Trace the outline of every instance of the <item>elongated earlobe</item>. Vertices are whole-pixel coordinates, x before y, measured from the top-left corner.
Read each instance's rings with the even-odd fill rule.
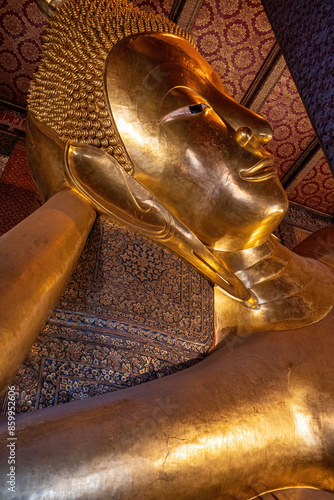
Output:
[[[256,306],[256,301],[241,281],[217,260],[206,246],[185,226],[164,207],[155,196],[124,170],[122,166],[111,156],[104,151],[88,145],[78,144],[68,141],[65,150],[65,162],[66,174],[70,183],[83,195],[90,200],[98,211],[106,215],[118,223],[151,239],[168,248],[187,260],[215,284],[224,290],[227,294],[251,307]]]

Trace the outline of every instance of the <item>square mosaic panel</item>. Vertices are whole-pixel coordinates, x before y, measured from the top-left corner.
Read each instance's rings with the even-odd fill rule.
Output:
[[[189,366],[204,356],[213,343],[213,286],[193,268],[174,255],[148,240],[123,229],[100,217],[96,222],[76,269],[65,291],[31,350],[14,381],[17,395],[16,408],[18,413],[60,404],[117,390],[164,376]]]

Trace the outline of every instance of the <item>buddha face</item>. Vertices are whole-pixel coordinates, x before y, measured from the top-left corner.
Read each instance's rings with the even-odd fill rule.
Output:
[[[107,61],[105,87],[111,111],[124,145],[133,164],[134,176],[145,188],[152,192],[169,211],[192,231],[206,245],[217,250],[240,250],[261,244],[281,221],[287,208],[287,200],[273,164],[272,156],[263,147],[273,137],[270,125],[262,118],[240,105],[227,95],[219,78],[208,64],[187,41],[173,35],[161,34],[146,34],[129,37],[119,42],[112,50]]]

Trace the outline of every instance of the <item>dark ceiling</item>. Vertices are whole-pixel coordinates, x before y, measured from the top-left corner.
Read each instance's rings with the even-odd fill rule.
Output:
[[[274,130],[274,137],[269,148],[275,156],[277,169],[290,201],[327,214],[334,213],[334,179],[303,105],[264,11],[260,0],[143,0],[135,0],[134,5],[149,11],[161,13],[175,21],[192,34],[201,53],[220,75],[228,92],[236,99],[268,119]],[[5,0],[0,6],[0,99],[16,106],[25,107],[29,83],[38,66],[43,32],[46,22],[37,7],[35,0]]]

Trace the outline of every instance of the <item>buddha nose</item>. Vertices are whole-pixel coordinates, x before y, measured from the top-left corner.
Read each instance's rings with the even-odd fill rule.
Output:
[[[269,123],[263,118],[247,108],[239,104],[235,102],[229,103],[230,108],[226,114],[225,120],[231,125],[235,132],[235,137],[238,144],[243,147],[260,148],[268,143],[273,138],[273,132]]]
[[[245,147],[250,141],[253,137],[253,133],[251,129],[248,127],[240,127],[236,132],[236,139],[238,143],[240,146]]]
[[[237,143],[242,147],[246,147],[248,144],[256,148],[259,148],[264,145],[272,139],[273,134],[272,129],[268,122],[264,124],[261,123],[262,127],[256,127],[255,131],[250,128],[246,126],[241,127],[236,130],[235,136]]]
[[[237,142],[243,147],[251,146],[253,148],[258,148],[263,146],[271,140],[273,136],[273,132],[269,123],[263,118],[254,112],[238,103],[231,97],[225,93],[220,92],[216,89],[212,94],[213,99],[212,106],[217,113],[224,122],[229,124],[235,132]]]
[[[245,147],[260,148],[268,143],[273,138],[273,132],[269,123],[263,118],[247,108],[235,102],[231,105],[230,124],[235,131],[236,140],[240,146]]]

